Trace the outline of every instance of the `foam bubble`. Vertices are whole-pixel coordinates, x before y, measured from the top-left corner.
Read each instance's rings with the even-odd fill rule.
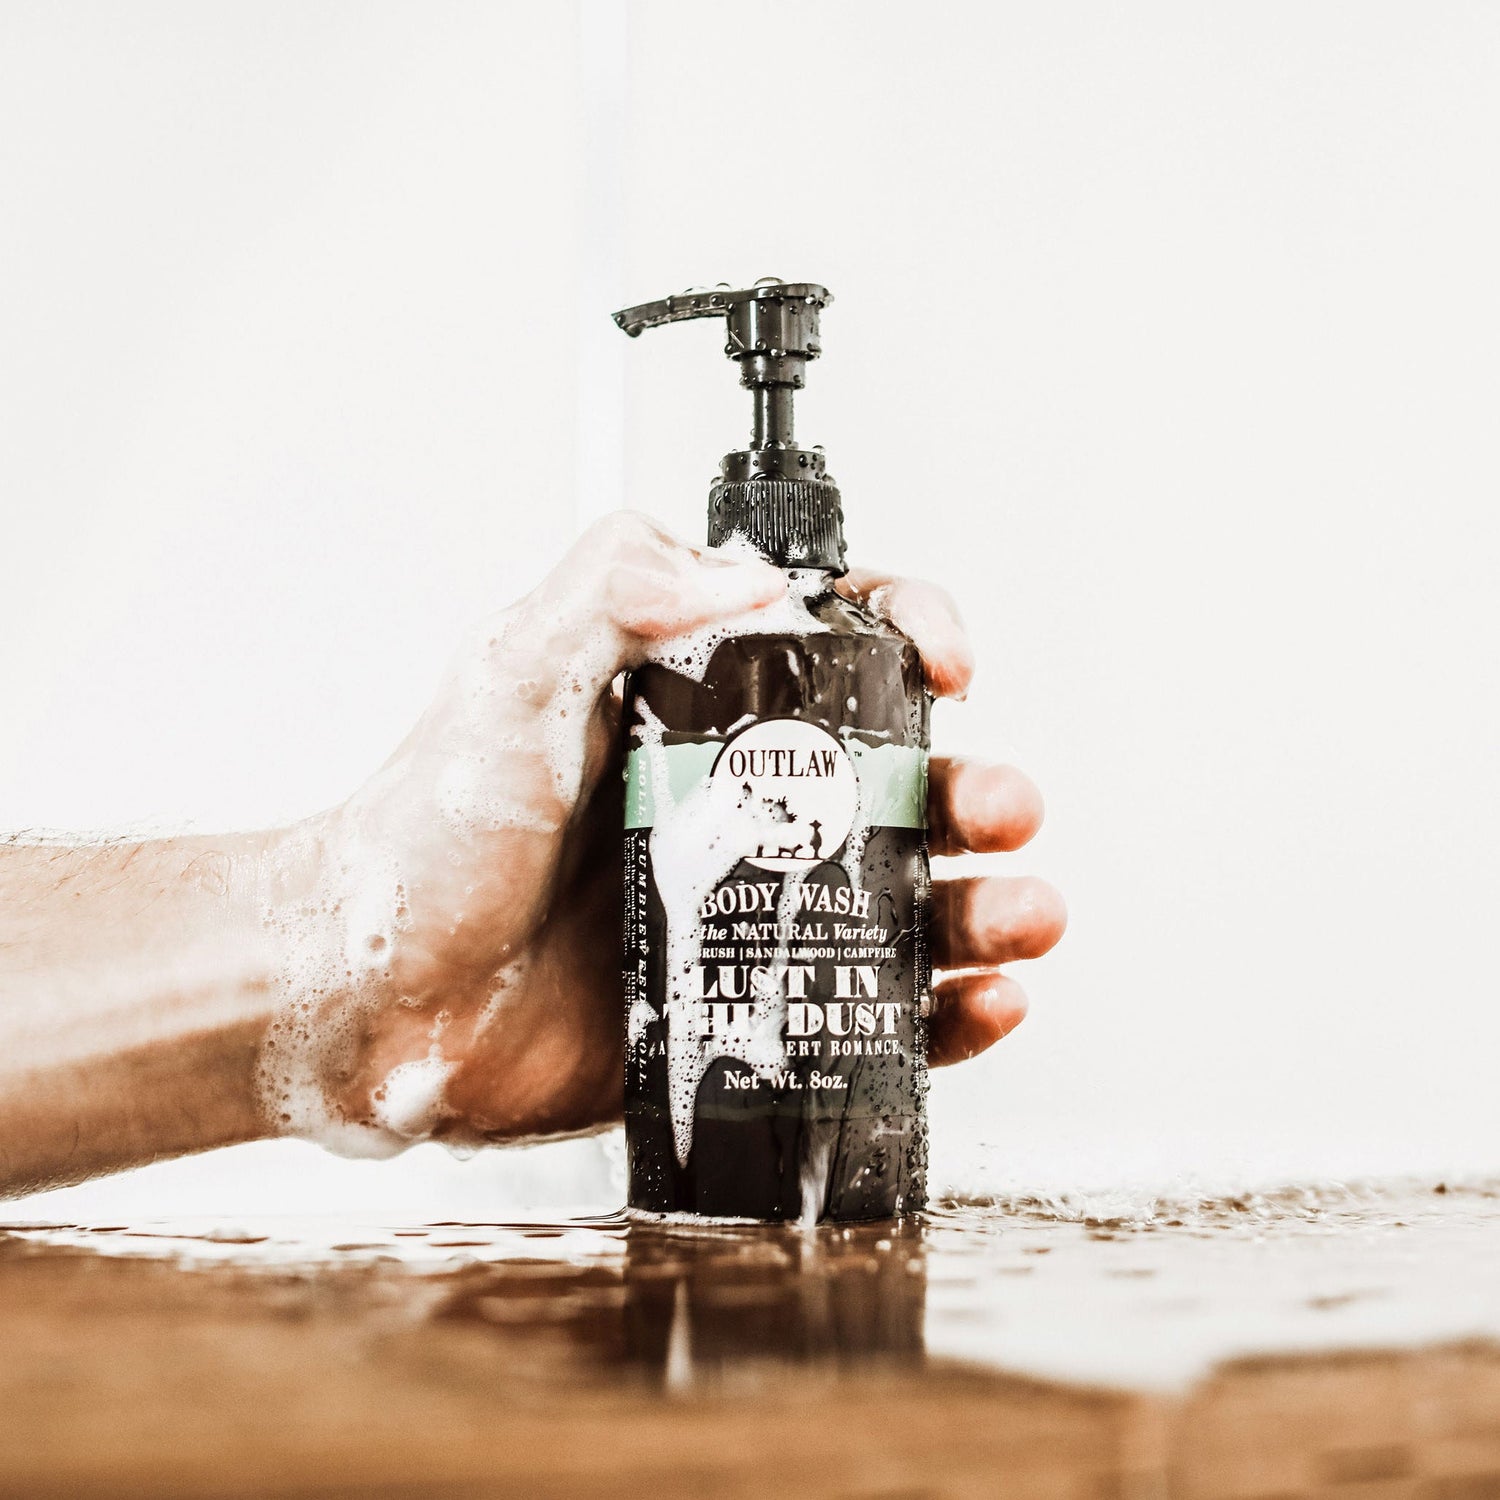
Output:
[[[811,1233],[821,1219],[827,1197],[833,1157],[833,1141],[831,1136],[820,1132],[815,1140],[810,1135],[804,1149],[804,1155],[799,1174],[800,1204],[797,1224],[804,1234]]]
[[[715,622],[652,644],[647,651],[647,659],[700,682],[716,647],[733,637],[774,635],[798,637],[829,633],[830,627],[811,614],[807,600],[827,590],[826,574],[815,569],[787,570],[787,588],[782,597],[764,607]],[[789,661],[794,674],[801,668],[794,651],[789,653]]]
[[[479,1016],[478,1029],[481,1033],[494,1023],[502,1013],[508,998],[524,980],[529,968],[528,960],[524,956],[502,966],[492,978],[485,1005]]]
[[[382,1128],[407,1141],[421,1140],[430,1135],[443,1118],[444,1090],[454,1065],[433,1054],[430,1058],[398,1064],[388,1075],[372,1096],[376,1119]]]
[[[480,969],[467,999],[478,1034],[502,1021],[523,969],[525,944],[545,912],[550,871],[599,749],[597,713],[621,664],[640,657],[640,640],[628,627],[634,610],[651,611],[660,595],[703,602],[704,591],[722,587],[725,605],[750,596],[742,575],[689,560],[639,518],[617,518],[592,530],[566,562],[529,597],[487,622],[462,648],[431,708],[391,758],[344,806],[304,827],[287,858],[310,888],[294,902],[272,901],[266,912],[286,951],[276,1009],[258,1058],[258,1084],[265,1117],[277,1131],[307,1137],[343,1154],[385,1155],[430,1132],[440,1120],[442,1056],[400,1064],[367,1099],[358,1096],[372,1041],[387,1033],[389,1012],[399,1011],[408,1030],[431,1003],[423,973],[428,953],[455,934],[494,959],[495,973],[486,991]],[[805,604],[820,575],[806,574],[772,607],[660,643],[661,657],[701,669],[718,641],[745,631],[803,634],[819,628]],[[493,903],[484,871],[519,869],[512,909],[473,905],[478,890]],[[727,849],[728,829],[700,852],[710,862]],[[708,876],[684,872],[685,894]],[[420,930],[414,932],[413,893],[420,895]],[[490,940],[488,922],[514,927]]]

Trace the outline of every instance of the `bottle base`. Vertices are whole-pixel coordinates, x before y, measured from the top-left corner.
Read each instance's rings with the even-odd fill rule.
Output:
[[[702,1228],[815,1229],[859,1224],[900,1223],[917,1216],[920,1210],[891,1213],[879,1213],[857,1218],[823,1218],[810,1222],[795,1218],[763,1218],[705,1214],[689,1211],[657,1211],[628,1205],[622,1210],[627,1223],[657,1227],[687,1229]]]

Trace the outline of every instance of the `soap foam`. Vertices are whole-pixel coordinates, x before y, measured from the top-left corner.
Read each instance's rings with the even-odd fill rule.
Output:
[[[785,593],[771,604],[652,644],[647,651],[647,659],[700,683],[715,649],[726,640],[742,636],[781,636],[800,637],[829,633],[829,627],[811,613],[807,601],[826,590],[826,575],[816,569],[786,570],[787,586]],[[799,671],[794,651],[789,658],[794,675]],[[730,542],[722,549],[735,554],[740,551]]]
[[[706,776],[678,803],[672,799],[663,744],[664,725],[643,700],[637,705],[643,721],[635,732],[645,753],[656,818],[649,837],[654,882],[663,904],[666,925],[665,980],[669,1101],[677,1159],[684,1164],[690,1151],[697,1090],[709,1062],[699,999],[693,982],[699,960],[698,931],[699,912],[705,897],[734,867],[754,833],[749,814],[725,807],[726,817],[716,817],[711,801],[712,783]],[[630,1044],[638,1044],[655,1014],[648,998],[640,994],[632,1004],[627,1029]]]
[[[279,904],[267,909],[267,922],[280,928],[288,957],[278,983],[279,1001],[257,1063],[263,1114],[278,1132],[311,1139],[340,1155],[384,1158],[430,1135],[441,1121],[441,1084],[454,1064],[441,1056],[399,1065],[373,1093],[363,1119],[351,1120],[335,1095],[335,1081],[351,1075],[383,1005],[426,1006],[427,999],[397,993],[396,957],[411,926],[406,867],[448,844],[439,857],[454,871],[471,863],[486,867],[559,837],[584,783],[590,713],[622,650],[619,629],[601,618],[579,633],[576,589],[544,611],[517,606],[495,619],[461,657],[428,717],[382,769],[336,815],[303,826],[287,864],[317,869],[317,890],[289,910]],[[496,1022],[525,971],[511,954],[502,952],[479,1017],[480,1032]],[[469,885],[454,895],[453,930],[463,924]],[[538,663],[554,663],[544,678]]]
[[[806,1234],[813,1232],[822,1216],[827,1197],[833,1158],[833,1140],[831,1135],[824,1133],[815,1138],[809,1138],[804,1148],[804,1157],[799,1174],[800,1204],[797,1225]]]
[[[398,1064],[372,1094],[376,1121],[383,1129],[408,1142],[414,1142],[428,1138],[444,1117],[443,1092],[454,1065],[435,1054],[426,1059]]]
[[[386,764],[343,806],[292,831],[264,918],[284,953],[275,1007],[258,1059],[257,1082],[264,1117],[276,1132],[309,1138],[340,1154],[364,1157],[393,1155],[442,1124],[442,1086],[456,1060],[443,1056],[439,1036],[428,1058],[397,1064],[365,1101],[350,1097],[351,1082],[392,1005],[423,1012],[434,997],[400,992],[406,948],[428,940],[432,911],[425,909],[423,932],[414,938],[410,891],[443,891],[441,918],[454,933],[473,918],[461,872],[522,867],[539,872],[498,920],[516,929],[494,937],[494,977],[475,991],[477,1036],[498,1024],[525,981],[525,944],[546,913],[547,879],[575,808],[609,741],[601,712],[621,663],[640,659],[653,610],[687,599],[686,618],[711,613],[715,593],[735,618],[655,645],[656,657],[704,667],[714,646],[734,633],[818,629],[805,606],[814,574],[766,610],[737,612],[736,602],[754,595],[743,574],[697,560],[641,517],[611,517],[593,527],[566,561],[532,595],[487,621],[461,649],[431,709]]]

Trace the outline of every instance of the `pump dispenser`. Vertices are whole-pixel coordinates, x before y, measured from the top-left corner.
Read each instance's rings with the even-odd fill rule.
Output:
[[[754,417],[750,447],[725,455],[710,493],[708,542],[716,546],[740,535],[777,566],[844,571],[844,543],[840,494],[826,468],[822,448],[800,449],[794,439],[794,393],[805,385],[807,364],[821,353],[819,314],[833,300],[826,288],[810,283],[791,284],[770,279],[746,290],[715,289],[685,293],[615,313],[616,324],[633,338],[646,329],[689,319],[724,318],[728,336],[723,352],[740,366],[740,384],[753,393]]]
[[[628,1209],[636,1215],[748,1221],[887,1218],[925,1204],[929,881],[925,818],[930,701],[915,646],[868,606],[836,586],[845,571],[842,501],[819,448],[799,448],[794,435],[793,398],[821,350],[820,315],[833,299],[822,285],[766,280],[746,289],[698,289],[614,314],[626,334],[688,319],[723,318],[728,354],[755,403],[750,446],[726,454],[709,494],[708,544],[749,546],[787,572],[787,598],[731,632],[671,643],[626,681],[625,989]]]

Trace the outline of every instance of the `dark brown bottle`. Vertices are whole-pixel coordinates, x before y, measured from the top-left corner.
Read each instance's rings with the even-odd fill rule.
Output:
[[[748,546],[787,571],[788,600],[755,617],[754,632],[685,643],[632,674],[626,688],[627,794],[625,849],[626,1112],[629,1208],[637,1214],[756,1220],[885,1218],[921,1208],[926,1200],[926,1015],[930,1002],[925,814],[930,702],[916,648],[887,622],[834,587],[844,570],[841,500],[818,451],[793,444],[791,397],[819,349],[818,314],[831,298],[818,285],[766,282],[746,291],[695,292],[616,315],[626,332],[692,317],[725,316],[731,353],[757,400],[753,447],[727,456],[710,496],[709,544]]]

